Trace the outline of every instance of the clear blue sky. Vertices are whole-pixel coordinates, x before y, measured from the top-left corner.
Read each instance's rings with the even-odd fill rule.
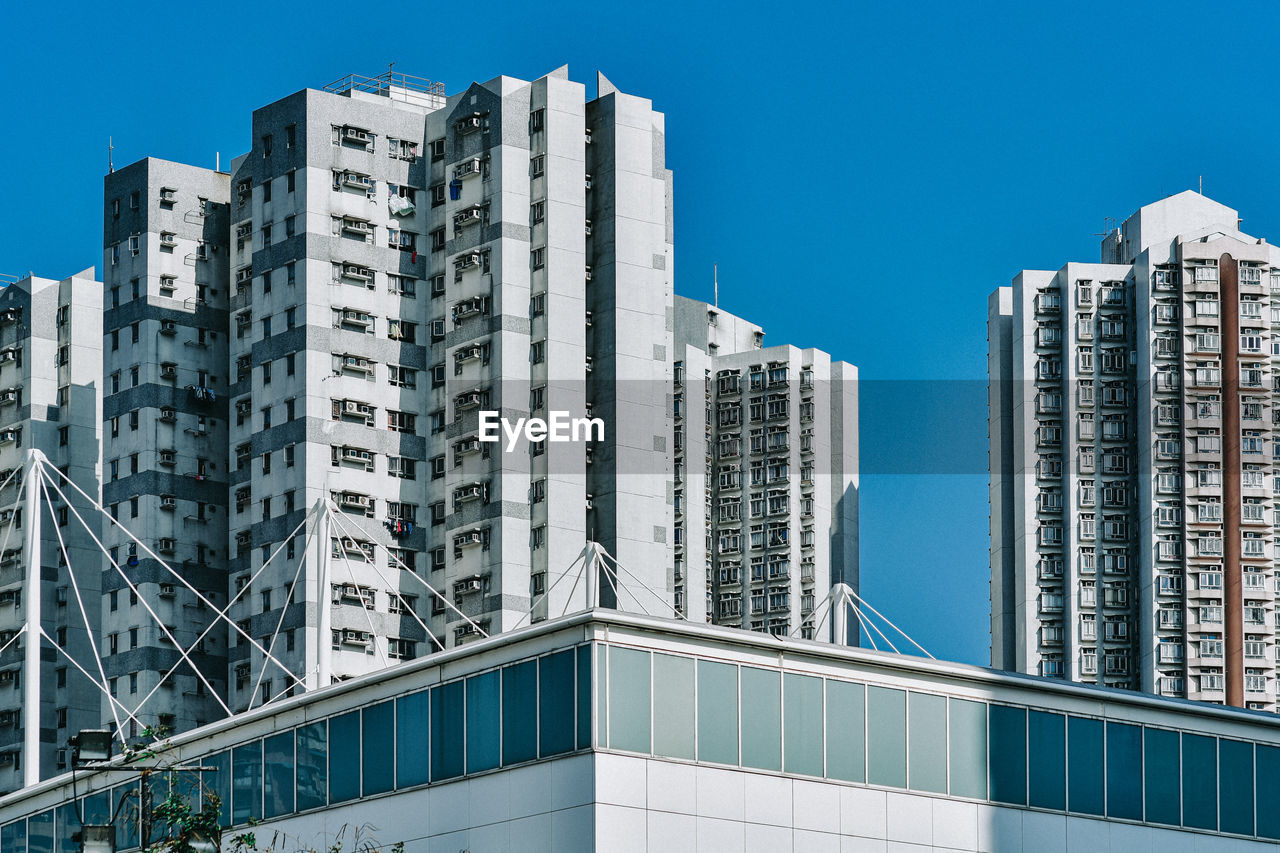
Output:
[[[138,4],[10,2],[0,14],[0,36],[7,73],[0,155],[8,170],[0,217],[0,272],[63,276],[100,262],[101,184],[111,134],[118,166],[150,155],[210,166],[248,149],[250,110],[304,87],[319,87],[348,72],[378,74],[387,67],[444,81],[450,93],[500,74],[533,79],[564,63],[591,92],[599,68],[623,91],[649,96],[667,117],[668,163],[676,172],[676,288],[685,295],[710,299],[712,263],[719,262],[722,307],[765,324],[769,342],[821,347],[860,367],[863,380],[862,570],[864,595],[937,655],[981,664],[989,654],[985,387],[985,296],[1021,268],[1056,268],[1068,259],[1093,260],[1103,220],[1204,180],[1205,193],[1240,210],[1247,232],[1279,239],[1275,155],[1280,113],[1274,107],[1276,7],[1261,4],[833,3],[575,3],[483,4],[451,16],[440,4],[306,3],[286,11],[267,4]]]

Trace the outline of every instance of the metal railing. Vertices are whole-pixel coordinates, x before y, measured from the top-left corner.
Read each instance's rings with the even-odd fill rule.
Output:
[[[437,106],[443,106],[446,94],[444,83],[391,70],[373,78],[355,74],[348,74],[323,87],[324,91],[337,94],[344,94],[351,91],[357,91],[400,100],[419,100],[423,95],[428,100],[435,102]]]

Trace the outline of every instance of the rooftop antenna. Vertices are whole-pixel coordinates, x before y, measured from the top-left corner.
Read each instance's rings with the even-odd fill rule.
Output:
[[[1203,195],[1203,177],[1201,174],[1199,177],[1199,191],[1198,189],[1199,194]]]
[[[108,153],[109,174],[114,172],[113,160],[113,140],[111,136],[109,136]]]
[[[718,308],[718,263],[713,266],[714,292],[714,307]]]

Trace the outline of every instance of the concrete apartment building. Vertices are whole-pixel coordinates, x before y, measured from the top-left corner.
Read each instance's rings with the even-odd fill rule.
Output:
[[[33,778],[45,778],[68,768],[65,743],[69,735],[102,722],[97,690],[68,662],[67,655],[90,666],[99,637],[100,553],[92,539],[101,534],[96,513],[63,480],[58,483],[68,500],[59,499],[52,487],[37,530],[32,530],[24,481],[30,449],[40,449],[54,467],[97,501],[101,458],[102,290],[91,269],[60,281],[30,276],[0,287],[0,643],[0,784],[0,790],[14,790]],[[47,639],[39,638],[38,721],[24,712],[24,691],[32,677],[23,659],[34,643],[30,634],[18,635],[30,617],[38,620]],[[24,733],[38,726],[38,768],[23,751]],[[32,560],[37,561],[40,582],[36,590],[27,582]],[[82,614],[74,588],[87,605]],[[33,597],[38,597],[39,613],[32,613]],[[27,541],[38,533],[39,543]]]
[[[676,525],[674,586],[677,604],[688,618],[783,635],[814,636],[812,614],[835,582],[858,588],[858,404],[856,368],[819,351],[787,345],[764,347],[762,328],[703,302],[676,296],[675,490]]]
[[[102,343],[103,445],[103,502],[112,516],[142,540],[150,554],[118,527],[108,524],[103,540],[112,561],[129,567],[129,584],[109,563],[102,563],[103,660],[111,691],[131,709],[160,686],[143,711],[146,720],[183,730],[223,716],[217,697],[226,692],[227,631],[208,608],[159,562],[171,564],[216,607],[226,606],[228,562],[228,394],[232,379],[228,365],[229,177],[215,171],[149,158],[108,174],[105,180]],[[195,669],[183,662],[177,647],[191,648]],[[103,719],[110,719],[104,699]]]
[[[1056,272],[1027,270],[991,296],[989,313],[992,581],[992,663],[997,667],[1263,710],[1276,711],[1276,494],[1280,492],[1273,431],[1280,418],[1272,360],[1279,354],[1280,254],[1264,240],[1241,233],[1238,212],[1191,191],[1142,207],[1103,240],[1101,264],[1069,263]]]
[[[210,683],[191,675],[164,690],[179,730],[217,717],[219,697],[237,711],[315,681],[323,658],[338,679],[470,640],[529,620],[564,611],[574,583],[556,584],[592,537],[663,599],[670,600],[672,308],[672,178],[664,163],[664,119],[647,100],[618,92],[601,76],[595,100],[562,69],[532,83],[501,77],[447,97],[441,85],[401,75],[345,79],[323,91],[307,89],[254,112],[251,149],[223,173],[149,159],[109,175],[106,184],[107,504],[162,557],[179,563],[209,601],[230,607],[240,631],[210,631],[195,659]],[[166,631],[151,628],[107,586],[103,628],[117,637],[111,672],[118,690],[145,696],[177,661]],[[559,411],[603,418],[606,439],[596,443],[522,444],[513,451],[477,440],[480,409],[513,418]],[[144,596],[157,595],[177,642],[190,645],[208,626],[212,613],[142,553],[136,571]],[[324,538],[331,558],[331,588],[321,591],[315,558],[300,572],[308,536]],[[321,499],[339,510],[319,533],[307,513]],[[446,594],[466,620],[408,575],[412,571]],[[269,665],[243,635],[255,638],[290,669]],[[108,543],[127,557],[122,535]]]

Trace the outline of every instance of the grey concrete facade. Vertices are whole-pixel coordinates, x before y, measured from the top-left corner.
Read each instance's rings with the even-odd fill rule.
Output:
[[[0,289],[0,484],[0,624],[0,646],[9,645],[0,656],[0,790],[12,791],[22,786],[26,756],[22,754],[23,733],[28,724],[40,727],[39,775],[44,778],[67,769],[67,736],[100,723],[100,692],[68,662],[68,656],[90,666],[99,637],[100,553],[92,540],[101,534],[98,515],[62,481],[65,503],[52,494],[42,510],[40,554],[25,554],[23,530],[29,519],[24,500],[23,467],[30,449],[41,449],[55,468],[96,500],[100,498],[102,408],[100,384],[102,380],[102,288],[90,269],[61,281],[30,276]],[[23,648],[34,640],[26,634],[9,644],[24,623],[32,596],[39,596],[41,622],[49,640],[39,639],[41,667],[39,720],[30,720],[23,707],[23,684],[32,674],[23,671]],[[34,590],[27,587],[27,568],[31,559],[39,559],[41,588]],[[75,587],[87,607],[79,608]]]
[[[1101,264],[1068,264],[1056,272],[1026,270],[990,297],[989,322],[992,543],[992,664],[1004,668],[1270,711],[1276,710],[1275,562],[1276,516],[1274,372],[1280,257],[1267,241],[1243,234],[1236,211],[1189,190],[1143,207],[1103,240]]]
[[[476,637],[470,619],[492,634],[563,610],[584,588],[565,576],[589,537],[599,541],[662,599],[670,600],[671,458],[672,177],[665,167],[663,118],[647,99],[624,95],[604,81],[595,101],[562,68],[532,83],[501,77],[450,96],[396,76],[379,88],[353,84],[299,92],[254,112],[251,148],[223,174],[149,159],[109,175],[106,196],[108,439],[107,505],[149,545],[208,582],[199,584],[239,627],[210,631],[195,661],[217,672],[213,692],[193,684],[161,689],[195,697],[163,720],[182,729],[219,716],[219,700],[239,711],[314,681],[325,644],[338,680]],[[501,446],[476,443],[481,408],[515,419],[558,411],[605,420],[604,442]],[[107,630],[129,638],[110,671],[146,696],[176,660],[163,635],[104,605]],[[340,511],[330,535],[330,584],[322,590],[318,559],[304,559],[315,525],[301,524],[318,500]],[[135,572],[142,591],[171,591],[164,569],[142,554]],[[193,642],[208,625],[208,608],[172,624],[180,641]],[[240,632],[263,644],[289,669],[269,664]],[[332,636],[317,637],[323,608],[331,607]],[[200,524],[187,537],[165,525],[170,519]],[[215,396],[192,399],[185,373]],[[178,421],[172,442],[158,435],[172,416]],[[426,588],[424,580],[467,616],[466,620]],[[200,340],[175,357],[165,348]],[[192,262],[171,271],[171,253]],[[192,200],[208,205],[204,217],[192,213]]]
[[[225,693],[228,632],[205,605],[160,563],[166,561],[218,608],[227,602],[228,431],[228,174],[150,158],[108,174],[104,181],[103,398],[103,502],[109,513],[143,542],[144,549],[116,525],[106,525],[103,542],[124,573],[102,560],[102,657],[111,692],[146,724],[185,730],[223,716],[218,697]],[[182,661],[177,647],[188,649],[204,680]],[[104,700],[102,722],[113,719]]]
[[[675,386],[676,460],[674,471],[677,531],[674,578],[677,600],[689,618],[783,635],[815,636],[815,612],[834,583],[843,582],[858,590],[858,400],[856,368],[821,351],[787,345],[763,347],[763,329],[707,303],[675,297],[676,382]],[[828,638],[829,622],[817,638]]]

